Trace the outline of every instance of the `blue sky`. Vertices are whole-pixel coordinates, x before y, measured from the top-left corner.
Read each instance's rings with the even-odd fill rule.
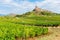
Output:
[[[40,1],[40,2],[45,0],[29,0],[27,1],[33,2]]]
[[[36,5],[40,8],[49,10],[55,12],[60,13],[60,0],[0,0],[0,14],[10,14],[11,13],[20,14],[30,11],[34,9]]]

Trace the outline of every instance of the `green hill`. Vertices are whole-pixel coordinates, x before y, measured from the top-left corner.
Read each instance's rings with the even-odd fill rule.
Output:
[[[59,26],[60,24],[60,14],[56,13],[46,10],[40,9],[42,8],[34,7],[36,8],[32,10],[32,11],[24,13],[25,14],[20,15],[16,15],[16,17],[20,17],[21,18],[21,22],[18,23],[20,24],[29,25],[42,26]],[[23,19],[24,22],[22,22]],[[16,23],[17,23],[17,22],[16,21]]]
[[[48,16],[49,14],[50,16],[53,15],[60,15],[60,14],[55,13],[51,11],[46,10],[36,7],[34,8],[36,9],[31,10],[33,11],[27,12],[21,15],[17,15],[18,17],[22,17],[20,16],[25,17],[25,16],[28,17],[39,16],[43,15],[41,16],[46,15]]]
[[[0,16],[0,40],[18,40],[16,39],[21,40],[19,39],[26,40],[28,38],[32,38],[35,37],[33,38],[38,37],[40,36],[48,33],[48,28],[46,28],[50,26],[51,27],[56,27],[60,26],[60,14],[57,14],[50,11],[44,10],[41,9],[36,7],[36,8],[29,12],[23,13],[25,14],[19,15],[11,14],[7,16]]]

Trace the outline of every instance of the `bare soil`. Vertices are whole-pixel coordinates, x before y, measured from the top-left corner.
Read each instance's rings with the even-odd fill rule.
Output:
[[[47,27],[49,28],[49,32],[51,32],[51,34],[44,36],[40,38],[35,39],[38,40],[60,40],[60,27]]]

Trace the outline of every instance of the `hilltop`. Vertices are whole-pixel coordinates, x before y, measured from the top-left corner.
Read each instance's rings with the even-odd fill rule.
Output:
[[[56,27],[57,28],[57,27],[60,27],[60,15],[56,13],[47,10],[44,10],[38,7],[36,7],[31,11],[30,12],[27,12],[21,15],[16,15],[16,14],[12,13],[6,16],[2,16],[0,17],[0,30],[1,32],[0,33],[1,35],[0,36],[1,37],[0,40],[3,40],[6,39],[6,40],[15,40],[16,39],[16,40],[20,40],[20,39],[25,40],[27,38],[27,40],[28,40],[28,38],[33,38],[33,40],[34,40],[35,37],[38,37],[42,35],[48,34],[49,32],[51,32],[50,30],[53,30],[52,32],[52,34],[54,34],[53,36],[55,36],[55,34],[58,35],[56,34],[56,30],[58,31],[57,33],[59,33],[59,29],[58,30],[54,28],[54,30],[53,30],[53,27]],[[57,36],[57,37],[60,37],[60,36]],[[44,40],[45,38],[42,38]],[[48,38],[45,36],[46,38]],[[50,37],[50,36],[47,36]],[[54,33],[53,32],[54,31]],[[5,35],[3,36],[3,35]],[[10,35],[12,35],[10,36]],[[41,37],[39,39],[40,39]],[[23,38],[25,38],[23,39]],[[51,28],[50,27],[51,27]],[[50,29],[49,29],[50,28]],[[52,28],[52,29],[51,28]],[[3,34],[4,33],[4,34]],[[48,39],[47,40],[48,40]]]
[[[48,10],[42,9],[36,6],[32,11],[28,12],[25,13],[21,15],[16,15],[19,17],[23,16],[26,17],[24,16],[28,17],[29,15],[29,17],[34,16],[39,16],[43,15],[41,16],[46,15],[60,15],[58,13],[54,13],[54,12]]]

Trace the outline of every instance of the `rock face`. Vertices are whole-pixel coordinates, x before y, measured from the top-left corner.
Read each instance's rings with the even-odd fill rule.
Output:
[[[35,9],[33,11],[37,12],[41,12],[41,9],[39,7],[35,6]]]

